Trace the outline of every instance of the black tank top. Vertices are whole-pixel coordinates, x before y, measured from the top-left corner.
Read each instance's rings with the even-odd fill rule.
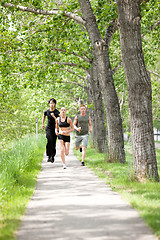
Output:
[[[71,125],[67,123],[67,116],[64,122],[61,122],[61,118],[59,116],[59,127],[69,127]]]

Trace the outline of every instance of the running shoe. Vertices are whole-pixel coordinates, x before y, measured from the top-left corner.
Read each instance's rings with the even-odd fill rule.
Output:
[[[63,169],[66,169],[67,168],[65,164],[63,164]]]

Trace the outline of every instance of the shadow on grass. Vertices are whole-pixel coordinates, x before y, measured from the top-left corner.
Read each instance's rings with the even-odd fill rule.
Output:
[[[1,220],[0,222],[1,226],[3,226],[0,231],[0,240],[16,240],[16,236],[12,233],[15,232],[20,225],[21,221],[21,220],[13,218],[11,219],[6,219],[2,222]]]

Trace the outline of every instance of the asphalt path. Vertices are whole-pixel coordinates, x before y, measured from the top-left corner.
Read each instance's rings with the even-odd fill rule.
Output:
[[[158,240],[158,238],[152,234],[151,230],[145,224],[139,216],[138,212],[133,209],[130,205],[123,200],[121,196],[112,190],[105,182],[100,179],[89,169],[85,166],[83,167],[74,155],[72,150],[73,148],[73,144],[71,141],[71,147],[69,156],[66,159],[67,169],[63,169],[57,143],[57,153],[55,163],[48,163],[45,154],[42,164],[42,170],[38,177],[35,191],[29,203],[25,214],[22,218],[22,223],[17,233],[17,240],[98,240]]]
[[[160,143],[156,142],[155,143],[155,148],[160,149]]]

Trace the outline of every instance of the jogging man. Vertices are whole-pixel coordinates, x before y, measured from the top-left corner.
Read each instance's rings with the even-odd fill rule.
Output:
[[[90,115],[89,117],[86,113],[86,107],[83,103],[80,107],[80,114],[75,117],[73,124],[76,131],[75,142],[75,149],[78,150],[79,148],[81,153],[82,151],[82,165],[83,167],[85,165],[84,160],[85,162],[86,153],[86,149],[88,145],[89,133],[90,132],[91,134],[92,130],[92,125]]]
[[[56,104],[56,100],[53,98],[52,98],[48,101],[49,107],[49,109],[45,111],[43,116],[42,119],[42,129],[44,129],[45,128],[44,124],[46,116],[48,120],[48,122],[46,127],[46,135],[47,141],[46,150],[46,154],[48,157],[48,162],[54,162],[54,158],[56,154],[56,142],[57,136],[55,132],[55,122],[57,117],[59,116],[60,112],[55,108]]]

